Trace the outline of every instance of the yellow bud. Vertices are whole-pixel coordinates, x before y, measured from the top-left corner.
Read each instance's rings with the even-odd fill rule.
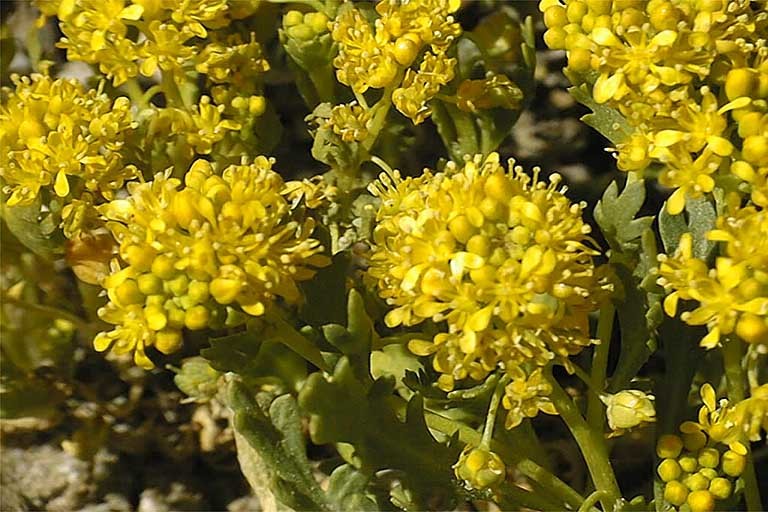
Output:
[[[687,504],[690,506],[691,512],[712,512],[715,507],[715,503],[714,496],[707,490],[696,490],[690,493],[687,498]]]
[[[161,279],[168,280],[172,278],[177,274],[177,270],[174,267],[175,259],[167,255],[158,255],[151,264],[151,269],[152,273]]]
[[[192,189],[185,189],[174,195],[174,196],[171,202],[171,211],[179,225],[186,229],[188,228],[192,220],[200,218],[196,208],[198,193]]]
[[[752,91],[756,85],[756,75],[753,70],[746,68],[731,69],[726,76],[725,87],[726,96],[730,100],[744,96],[751,96]]]
[[[709,488],[709,480],[704,476],[698,473],[693,474],[684,479],[683,483],[687,486],[689,490],[694,491],[703,490]]]
[[[764,113],[754,111],[752,112],[748,112],[741,115],[738,121],[738,133],[741,138],[746,138],[753,135],[759,135],[762,129]]]
[[[187,292],[189,281],[188,277],[182,274],[167,282],[166,285],[171,293],[176,296],[181,296],[186,294]]]
[[[283,26],[286,28],[296,26],[302,24],[304,20],[304,16],[300,11],[294,10],[289,10],[283,17]]]
[[[734,477],[740,476],[743,472],[746,466],[746,456],[732,450],[728,450],[722,455],[721,462],[721,466],[724,473],[729,476]]]
[[[295,39],[301,41],[309,41],[315,37],[315,33],[311,27],[304,24],[299,24],[301,25],[292,26],[286,29],[286,32],[291,39]]]
[[[569,22],[574,23],[581,23],[582,19],[588,12],[588,7],[584,2],[580,2],[571,1],[567,3],[566,12],[566,16]]]
[[[496,270],[493,266],[489,265],[485,265],[478,269],[470,270],[470,277],[472,281],[478,284],[486,283],[490,283],[494,281],[496,274]]]
[[[682,470],[678,462],[674,459],[665,459],[658,465],[657,472],[662,480],[662,481],[667,482],[673,481],[678,479],[682,475]]]
[[[691,452],[695,452],[705,446],[707,442],[706,434],[698,430],[693,432],[687,433],[683,433],[682,437],[684,445],[687,450]]]
[[[138,286],[135,280],[128,279],[124,281],[116,288],[115,293],[117,299],[121,305],[139,304],[143,302],[145,298]]]
[[[609,14],[611,11],[611,0],[586,0],[586,3],[590,11],[599,16],[602,15]]]
[[[709,488],[709,492],[716,498],[722,500],[729,498],[732,492],[732,485],[729,479],[718,477],[711,480]]]
[[[685,456],[678,459],[678,463],[683,470],[688,473],[694,473],[698,468],[698,463],[696,458],[689,456]]]
[[[498,484],[504,480],[506,475],[506,467],[504,463],[496,453],[486,449],[467,447],[462,453],[454,468],[456,476],[464,481],[467,486],[474,489],[481,490]]]
[[[420,50],[420,46],[419,42],[413,40],[413,37],[401,36],[403,37],[398,38],[394,46],[393,53],[396,61],[401,65],[406,67],[412,64]]]
[[[121,250],[121,255],[125,261],[129,263],[133,267],[140,272],[148,271],[153,263],[157,252],[148,247],[144,247],[136,245],[132,245],[125,248],[125,250]]]
[[[678,481],[672,481],[665,484],[664,495],[664,499],[675,506],[680,506],[685,503],[689,493],[688,489],[685,485]]]
[[[304,15],[303,23],[311,27],[314,32],[318,35],[328,31],[328,24],[329,20],[327,16],[323,13],[317,12],[312,12]]]
[[[167,318],[164,309],[158,305],[150,305],[144,308],[144,316],[150,329],[157,331],[159,331],[166,327],[167,323]]]
[[[654,398],[653,395],[648,395],[638,390],[625,390],[613,395],[605,394],[601,396],[601,400],[607,405],[606,414],[610,428],[614,430],[634,428],[644,423],[655,421],[655,409],[653,403]]]
[[[768,344],[768,325],[765,318],[749,313],[743,313],[740,318],[736,326],[736,334],[743,340],[748,343],[757,344]]]
[[[700,469],[698,473],[710,481],[718,476],[718,471],[712,468],[706,467],[701,469]]]
[[[242,288],[242,284],[240,280],[223,278],[217,278],[210,281],[209,290],[211,295],[219,304],[230,304],[237,298]]]
[[[467,250],[480,256],[487,257],[491,251],[491,247],[489,239],[485,236],[481,235],[475,235],[469,239],[467,243]]]
[[[705,448],[699,451],[698,460],[699,465],[705,468],[716,468],[719,463],[719,458],[720,456],[719,451],[713,448]]]
[[[466,243],[476,231],[465,215],[460,215],[449,221],[449,230],[454,237],[461,243]]]
[[[591,67],[591,53],[588,49],[582,48],[574,48],[569,52],[568,59],[568,67],[573,70],[579,72],[583,72],[588,71]]]
[[[155,295],[163,292],[163,281],[153,274],[149,273],[138,275],[137,281],[139,290],[146,295]]]
[[[484,217],[492,221],[498,221],[504,218],[506,212],[502,204],[498,201],[488,197],[486,197],[481,200],[479,208],[480,211]]]
[[[382,88],[387,86],[393,81],[397,74],[397,67],[387,62],[385,62],[376,68],[376,69],[368,78],[369,85],[373,88]]]
[[[209,290],[208,283],[203,281],[196,281],[192,280],[189,284],[187,292],[188,297],[195,303],[201,303],[207,300],[209,296]]]
[[[191,330],[198,330],[207,327],[210,316],[209,310],[205,307],[201,305],[197,305],[187,310],[185,314],[185,326]]]
[[[655,29],[660,31],[665,30],[674,30],[676,27],[680,19],[680,12],[673,6],[671,2],[661,2],[652,9],[648,9],[650,22]]]
[[[255,95],[250,97],[248,101],[248,105],[249,113],[254,116],[257,117],[261,116],[265,112],[266,108],[266,101],[264,96],[257,96]]]
[[[545,32],[543,37],[546,45],[551,49],[555,50],[559,50],[566,49],[565,43],[566,35],[567,35],[564,29],[560,28],[551,28]]]
[[[759,135],[754,135],[746,138],[743,143],[742,150],[742,155],[744,159],[759,166],[763,166],[768,165],[768,137]]]
[[[731,167],[731,172],[735,175],[741,179],[745,181],[750,182],[755,178],[756,174],[754,168],[748,163],[742,160],[732,162]]]
[[[155,347],[164,354],[170,354],[177,351],[181,346],[183,341],[181,333],[177,330],[165,329],[157,333],[155,341]]]
[[[168,326],[177,329],[182,329],[185,325],[185,311],[174,304],[171,308],[166,306],[166,314],[168,318]]]
[[[484,191],[487,196],[503,204],[508,203],[512,197],[514,192],[514,188],[508,177],[501,173],[497,173],[488,177],[484,185]]]
[[[553,5],[547,9],[544,13],[544,22],[547,28],[556,28],[565,26],[568,22],[566,15],[566,9],[559,5]]]

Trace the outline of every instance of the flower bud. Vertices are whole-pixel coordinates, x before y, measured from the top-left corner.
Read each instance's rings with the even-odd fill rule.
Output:
[[[143,302],[145,298],[138,286],[136,280],[128,279],[115,288],[115,297],[119,303],[123,305],[138,304]]]
[[[658,456],[661,458],[677,458],[680,454],[683,447],[683,443],[679,436],[667,434],[660,437],[657,443],[656,451]]]
[[[683,483],[692,491],[707,489],[709,486],[709,479],[699,473],[695,473],[690,475],[684,479]]]
[[[221,304],[228,304],[234,301],[240,292],[242,287],[241,281],[236,279],[216,278],[211,281],[209,288],[210,293],[217,302]]]
[[[699,453],[698,457],[698,461],[699,465],[705,468],[714,468],[718,467],[720,455],[718,450],[713,448],[703,448]]]
[[[665,459],[658,465],[657,472],[660,477],[662,481],[667,482],[673,481],[678,479],[682,475],[682,470],[679,464],[676,460],[672,459]]]
[[[164,354],[170,354],[178,350],[182,344],[182,335],[178,330],[168,329],[164,329],[156,334],[155,347]]]
[[[709,488],[709,492],[716,498],[722,500],[729,498],[732,492],[732,483],[727,479],[722,477],[718,477],[711,480]]]
[[[698,463],[696,458],[688,456],[678,458],[678,462],[683,470],[688,473],[694,473],[698,468]]]
[[[697,430],[692,432],[683,433],[682,437],[683,439],[683,443],[686,449],[691,452],[696,452],[707,444],[707,436],[702,432]]]
[[[664,499],[675,506],[680,506],[685,503],[689,493],[688,488],[682,483],[678,481],[672,481],[665,484],[664,495]]]
[[[295,10],[291,10],[286,13],[283,17],[283,27],[287,28],[299,25],[303,23],[304,19],[303,14],[299,11]]]
[[[731,450],[727,450],[722,456],[721,461],[722,469],[725,474],[732,477],[737,477],[742,474],[746,466],[746,456],[735,451]]]
[[[687,504],[690,506],[691,512],[710,512],[714,510],[715,504],[714,496],[707,490],[695,490],[688,495],[687,500]]]
[[[744,96],[750,96],[756,84],[756,75],[753,70],[746,68],[731,69],[726,76],[725,87],[726,96],[730,100]]]
[[[504,463],[496,453],[482,448],[471,448],[463,451],[457,463],[454,467],[456,476],[464,481],[467,486],[474,489],[481,490],[498,484],[504,480],[506,473],[506,468]]]
[[[655,409],[653,403],[654,398],[653,395],[648,395],[638,390],[625,390],[614,395],[602,394],[601,399],[607,407],[606,412],[609,426],[612,430],[619,431],[636,427],[643,424],[655,421]]]
[[[205,306],[197,305],[187,310],[185,316],[185,326],[191,330],[199,330],[207,327],[210,315],[209,311]]]

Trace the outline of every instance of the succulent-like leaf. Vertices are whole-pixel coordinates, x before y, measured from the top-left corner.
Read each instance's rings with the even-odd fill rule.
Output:
[[[602,198],[595,207],[594,216],[602,232],[613,251],[625,253],[637,252],[640,247],[639,240],[645,230],[649,229],[653,221],[653,217],[645,217],[635,218],[643,204],[645,200],[645,182],[634,173],[628,173],[624,190],[619,194],[617,182],[612,182],[605,191]]]

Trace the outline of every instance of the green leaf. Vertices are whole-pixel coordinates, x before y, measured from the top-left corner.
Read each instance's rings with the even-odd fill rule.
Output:
[[[378,510],[376,503],[364,493],[370,478],[350,465],[344,464],[334,470],[329,479],[327,494],[328,498],[334,505],[335,510],[346,512],[369,511],[373,512]]]
[[[305,453],[305,443],[301,430],[301,422],[295,399],[289,395],[283,395],[273,400],[269,407],[268,414],[259,405],[249,389],[235,378],[229,383],[228,396],[228,404],[233,413],[232,423],[236,432],[254,452],[248,457],[240,459],[241,463],[246,462],[242,469],[249,481],[255,481],[258,487],[266,475],[270,490],[276,499],[293,508],[326,511],[334,510],[323,492],[314,479],[313,472]],[[256,461],[256,465],[252,467],[247,463]],[[258,455],[257,461],[252,455]]]
[[[222,374],[213,368],[205,358],[201,357],[193,357],[184,360],[180,370],[174,376],[174,382],[180,390],[190,397],[198,401],[204,401],[209,400],[215,396],[218,391],[218,381]]]
[[[639,239],[642,235],[651,225],[654,217],[645,217],[635,218],[645,200],[645,183],[634,173],[628,173],[624,189],[619,195],[617,182],[613,181],[606,189],[603,196],[594,209],[594,217],[612,250],[631,253],[637,252],[640,246]]]
[[[417,394],[408,402],[405,422],[400,421],[392,402],[400,399],[393,396],[393,380],[385,378],[366,384],[357,378],[347,357],[342,357],[331,376],[324,376],[318,373],[310,375],[299,395],[299,405],[310,414],[310,435],[315,443],[320,444],[344,442],[354,446],[355,454],[363,463],[363,468],[369,471],[375,471],[383,469],[398,470],[404,474],[403,480],[422,503],[422,509],[429,498],[433,497],[437,489],[445,490],[452,488],[451,466],[458,457],[458,449],[439,444],[428,431],[423,414],[423,401]]]
[[[590,86],[586,84],[570,87],[568,90],[578,102],[591,109],[593,113],[585,115],[580,119],[590,126],[594,128],[611,142],[614,146],[623,142],[634,130],[624,117],[616,110],[605,105],[597,103],[591,95]]]
[[[708,240],[705,235],[715,227],[717,215],[714,205],[705,197],[699,198],[686,198],[685,214],[671,215],[667,212],[665,203],[659,216],[659,229],[666,253],[671,254],[677,249],[681,235],[685,233],[691,233],[693,240],[693,256],[706,261],[712,256],[715,246],[715,242]]]
[[[45,259],[53,259],[64,252],[63,237],[58,231],[52,235],[44,233],[43,217],[41,213],[41,201],[39,196],[34,203],[24,206],[19,205],[10,207],[3,203],[1,211],[2,217],[11,233],[26,247],[39,256]]]
[[[370,358],[371,373],[374,378],[389,377],[394,378],[398,386],[402,385],[407,371],[418,372],[424,368],[419,358],[409,351],[404,344],[392,344],[384,346],[381,350],[372,351]]]
[[[252,332],[244,332],[239,334],[218,338],[214,338],[210,340],[211,347],[201,351],[201,355],[210,362],[212,368],[221,372],[235,372],[247,380],[271,377],[281,379],[294,390],[306,376],[307,372],[306,363],[300,356],[277,340],[265,339],[256,333]]]

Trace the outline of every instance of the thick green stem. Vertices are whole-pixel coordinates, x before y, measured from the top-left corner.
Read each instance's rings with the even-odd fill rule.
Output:
[[[601,431],[594,431],[583,417],[571,398],[550,373],[547,377],[552,387],[551,399],[556,409],[567,425],[577,443],[586,462],[596,490],[605,492],[601,495],[600,501],[605,512],[612,511],[621,498],[615,475],[611,466],[605,441]]]
[[[604,406],[600,399],[599,394],[605,387],[607,372],[608,357],[615,313],[615,309],[611,301],[607,301],[601,309],[597,329],[597,335],[600,343],[595,346],[591,371],[591,388],[596,392],[589,395],[587,409],[587,421],[590,427],[596,432],[603,432],[605,419]]]
[[[174,79],[172,73],[163,72],[161,80],[162,88],[165,95],[168,106],[184,107],[184,101],[179,88]]]
[[[123,86],[126,92],[130,98],[133,104],[139,107],[139,110],[144,110],[147,106],[147,99],[144,94],[144,92],[139,83],[137,79],[133,78],[127,80]]]
[[[737,339],[728,339],[723,346],[724,367],[729,399],[732,403],[740,402],[746,398],[745,382],[746,378],[742,365],[743,349],[743,343]],[[744,494],[748,512],[763,510],[754,464],[749,443],[744,443],[749,451],[747,458],[747,464],[742,476],[745,484]]]

